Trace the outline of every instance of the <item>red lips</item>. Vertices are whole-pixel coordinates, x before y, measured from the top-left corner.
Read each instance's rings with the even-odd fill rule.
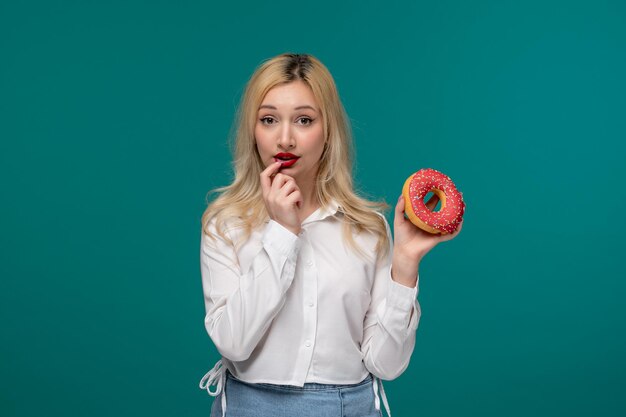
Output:
[[[276,154],[274,157],[275,161],[281,161],[281,168],[286,168],[291,166],[295,164],[299,158],[299,157],[290,153],[281,153],[283,152]]]

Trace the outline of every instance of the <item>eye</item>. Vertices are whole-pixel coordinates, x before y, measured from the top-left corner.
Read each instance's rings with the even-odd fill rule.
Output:
[[[301,123],[301,125],[307,126],[311,124],[312,124],[313,121],[314,120],[308,117],[303,117],[297,120]]]
[[[265,125],[270,125],[275,124],[276,120],[273,118],[269,116],[265,116],[260,119],[260,122]]]

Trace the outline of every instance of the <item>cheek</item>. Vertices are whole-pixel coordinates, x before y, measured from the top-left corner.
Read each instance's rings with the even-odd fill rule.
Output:
[[[310,139],[310,143],[312,144],[314,149],[319,153],[321,153],[324,147],[324,145],[325,139],[323,134],[323,130],[320,128],[321,129],[316,129],[316,131],[311,133]]]
[[[267,138],[266,138],[261,129],[255,129],[254,134],[256,147],[262,157],[264,155],[263,154],[269,152],[267,151],[268,143]]]

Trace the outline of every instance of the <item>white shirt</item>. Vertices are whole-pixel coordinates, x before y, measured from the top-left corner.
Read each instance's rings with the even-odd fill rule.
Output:
[[[327,208],[319,208],[302,223],[302,231],[297,236],[272,219],[253,232],[249,239],[236,250],[219,237],[214,242],[203,234],[201,240],[201,271],[206,313],[204,326],[223,359],[203,379],[200,385],[214,395],[219,394],[223,381],[220,373],[222,363],[236,377],[249,383],[266,383],[302,386],[310,382],[329,384],[352,384],[362,381],[370,372],[376,377],[387,380],[397,378],[407,367],[412,353],[421,312],[417,298],[419,278],[415,288],[408,287],[391,280],[392,243],[389,225],[385,222],[390,243],[389,254],[381,260],[376,260],[376,236],[366,232],[353,236],[356,242],[371,259],[362,258],[344,242],[342,235],[342,213],[334,200]],[[208,377],[212,382],[220,376],[215,394],[202,384]],[[243,231],[231,228],[226,233],[235,243]],[[215,225],[212,221],[210,231],[215,232]]]

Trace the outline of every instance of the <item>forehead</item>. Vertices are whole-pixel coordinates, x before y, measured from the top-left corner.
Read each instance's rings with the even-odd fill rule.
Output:
[[[269,90],[263,99],[260,105],[270,105],[279,108],[284,108],[288,109],[308,105],[318,109],[318,104],[310,87],[301,81],[295,81],[285,84],[278,85]]]

